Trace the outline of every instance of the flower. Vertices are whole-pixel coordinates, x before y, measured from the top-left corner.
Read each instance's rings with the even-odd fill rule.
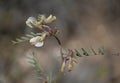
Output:
[[[68,50],[69,52],[69,59],[68,70],[69,72],[72,71],[72,70],[74,66],[74,62],[77,63],[78,62],[76,57],[75,56],[73,51],[72,50]]]
[[[43,27],[41,26],[46,25],[54,21],[55,19],[56,21],[56,17],[52,15],[51,15],[48,17],[47,18],[43,15],[39,15],[38,18],[39,19],[37,19],[33,17],[29,17],[26,22],[27,26],[29,26],[31,28],[36,27],[40,29],[43,29]]]
[[[31,28],[32,28],[37,25],[37,22],[36,18],[32,17],[29,17],[26,22],[27,25]]]
[[[44,20],[45,24],[48,24],[54,21],[55,19],[56,21],[56,17],[52,15],[51,15],[45,19]]]
[[[79,62],[77,60],[77,59],[74,54],[73,50],[68,50],[68,52],[67,56],[64,56],[63,59],[61,69],[62,74],[65,70],[66,65],[69,72],[73,70],[74,64],[75,63]],[[66,64],[68,61],[68,65]]]
[[[70,56],[69,58],[69,62],[68,67],[68,71],[72,71],[74,65],[73,64],[72,58]]]
[[[30,43],[36,47],[42,47],[44,45],[44,41],[47,35],[48,34],[44,33],[40,36],[37,36],[30,39]]]
[[[63,60],[60,71],[63,73],[65,71],[66,61],[67,63],[67,58],[65,57],[64,56]]]

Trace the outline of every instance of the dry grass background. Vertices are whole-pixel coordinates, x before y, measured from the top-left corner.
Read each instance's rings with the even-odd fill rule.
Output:
[[[36,16],[40,13],[46,14],[47,15],[52,14],[57,16],[57,21],[51,26],[57,26],[60,30],[59,38],[60,38],[63,44],[63,47],[68,48],[72,48],[72,49],[76,48],[79,49],[82,47],[91,47],[91,46],[96,49],[102,46],[106,48],[108,52],[108,56],[92,56],[79,58],[79,62],[71,73],[67,73],[65,77],[62,77],[60,81],[57,83],[75,83],[73,82],[80,83],[119,83],[120,81],[120,63],[119,65],[120,56],[112,56],[111,53],[113,53],[120,52],[120,46],[119,42],[120,40],[119,36],[120,28],[119,29],[120,23],[120,1],[118,0],[50,0],[52,1],[46,0],[9,0],[11,1],[4,0],[0,0],[0,82],[3,83],[39,83],[39,81],[34,78],[33,73],[34,73],[30,66],[26,61],[26,55],[28,55],[33,51],[35,52],[36,56],[38,59],[40,64],[42,64],[46,71],[54,71],[55,74],[57,72],[56,67],[58,69],[60,64],[59,61],[59,50],[58,46],[54,38],[47,39],[45,46],[41,48],[36,48],[30,45],[28,42],[22,43],[16,46],[12,45],[11,40],[12,40],[25,34],[30,32],[31,31],[36,31],[26,27],[25,23],[26,19],[30,16]],[[97,74],[99,70],[103,66],[106,70],[104,74],[100,78]]]

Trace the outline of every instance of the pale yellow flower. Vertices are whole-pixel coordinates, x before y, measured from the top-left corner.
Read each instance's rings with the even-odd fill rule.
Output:
[[[62,63],[60,71],[63,73],[65,71],[66,61],[65,59]]]
[[[47,35],[46,33],[42,34],[41,36],[37,36],[30,39],[30,43],[36,47],[42,47],[44,45],[44,41]]]
[[[30,26],[28,27],[33,28],[37,23],[37,19],[33,17],[29,17],[26,22],[27,26]]]
[[[52,15],[51,15],[43,21],[47,24],[48,24],[56,20],[56,17]]]

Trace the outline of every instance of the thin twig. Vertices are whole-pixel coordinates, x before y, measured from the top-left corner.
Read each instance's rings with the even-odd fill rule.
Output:
[[[61,46],[61,42],[59,38],[57,36],[53,35],[57,41],[60,46]]]
[[[61,42],[59,38],[57,36],[53,35],[53,36],[57,41],[60,47],[60,50],[61,58],[63,61],[64,56],[63,58],[62,46]]]

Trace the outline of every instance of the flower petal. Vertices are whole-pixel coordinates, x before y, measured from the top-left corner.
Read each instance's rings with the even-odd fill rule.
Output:
[[[34,37],[30,39],[30,43],[36,44],[35,43],[35,42],[39,42],[40,36],[35,36],[37,37]]]
[[[26,22],[27,25],[31,28],[33,28],[33,24],[34,26],[37,22],[36,18],[32,17],[29,17]]]
[[[35,46],[37,47],[41,47],[45,44],[44,43],[43,41],[40,41],[41,36],[36,36],[38,37],[34,37],[30,39],[30,43]]]
[[[49,17],[45,19],[45,23],[47,23],[47,24],[52,22],[57,19],[56,18],[56,17],[52,15],[49,16]]]
[[[67,62],[63,61],[60,71],[63,73],[65,70],[66,63]]]
[[[44,44],[44,42],[36,42],[35,45],[37,47],[42,47]]]

